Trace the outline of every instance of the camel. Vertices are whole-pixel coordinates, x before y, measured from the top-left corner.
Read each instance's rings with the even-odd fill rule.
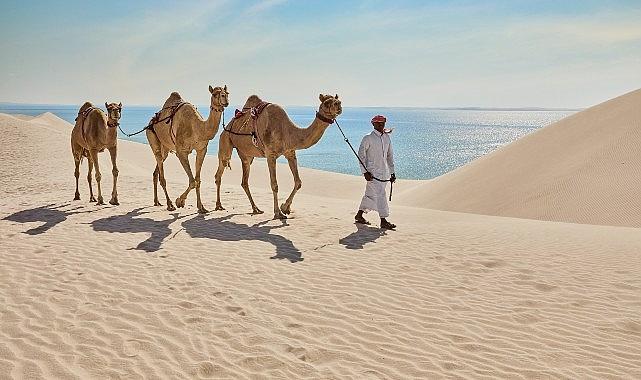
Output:
[[[274,219],[286,219],[291,210],[291,205],[295,194],[303,186],[299,175],[296,154],[296,150],[307,149],[318,142],[326,130],[342,112],[341,101],[335,96],[320,94],[319,99],[321,104],[312,123],[306,128],[300,128],[291,121],[282,107],[276,104],[267,104],[255,95],[250,96],[246,102],[243,110],[248,112],[233,119],[224,129],[220,136],[218,157],[219,164],[215,177],[217,192],[216,210],[224,210],[220,200],[220,191],[222,176],[226,167],[229,167],[233,149],[236,149],[242,164],[243,175],[241,185],[245,192],[251,205],[253,214],[259,214],[264,213],[256,205],[251,194],[248,181],[251,163],[255,157],[266,157],[268,164],[274,203]],[[285,155],[294,178],[294,187],[284,204],[278,207],[278,187],[276,175],[276,161],[281,155]]]
[[[71,136],[71,146],[75,164],[75,175],[76,187],[74,200],[80,200],[80,195],[78,187],[79,169],[83,156],[88,158],[88,174],[87,178],[90,194],[90,202],[94,202],[98,205],[104,205],[101,189],[101,174],[98,159],[98,153],[108,149],[111,157],[112,164],[113,186],[111,199],[109,203],[113,205],[118,205],[117,183],[118,171],[116,160],[117,154],[117,129],[121,115],[122,103],[104,103],[108,113],[105,115],[101,109],[93,106],[91,102],[86,102],[80,109]],[[98,198],[94,198],[91,175],[93,166],[95,169],[95,177],[98,189]]]
[[[193,105],[185,102],[177,92],[173,92],[160,110],[152,120],[146,134],[149,144],[156,159],[157,164],[153,174],[154,192],[154,206],[162,206],[158,199],[157,185],[159,181],[166,196],[167,210],[172,211],[176,209],[172,203],[167,191],[163,164],[169,152],[175,152],[189,179],[189,184],[187,188],[175,201],[177,207],[184,207],[186,198],[192,189],[196,189],[198,213],[208,213],[202,203],[200,189],[201,179],[201,169],[207,149],[209,141],[216,135],[224,108],[228,106],[228,96],[227,87],[208,87],[211,94],[210,111],[208,118],[204,119]],[[196,149],[196,159],[195,163],[196,173],[194,178],[187,155]]]

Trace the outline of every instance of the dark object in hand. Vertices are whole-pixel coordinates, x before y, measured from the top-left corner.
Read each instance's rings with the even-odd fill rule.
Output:
[[[395,173],[392,173],[390,178],[390,182],[393,183],[397,180],[396,179]]]
[[[365,179],[368,181],[372,181],[373,177],[371,173],[370,172],[366,172],[365,174],[364,172]]]

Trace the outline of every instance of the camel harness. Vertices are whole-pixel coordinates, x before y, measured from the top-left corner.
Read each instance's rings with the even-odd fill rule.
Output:
[[[239,136],[252,136],[252,142],[256,148],[258,148],[264,155],[264,151],[258,146],[262,143],[256,129],[257,123],[257,118],[263,111],[271,103],[263,101],[256,106],[249,108],[243,108],[243,111],[236,109],[234,117],[230,123],[229,130],[225,127],[223,121],[223,129],[231,134]],[[248,123],[251,118],[252,121],[252,129],[253,129],[251,133],[244,133],[236,132],[232,130],[234,121],[242,117],[247,114],[248,111],[250,115],[250,118],[247,118],[243,124],[239,129],[242,129]]]

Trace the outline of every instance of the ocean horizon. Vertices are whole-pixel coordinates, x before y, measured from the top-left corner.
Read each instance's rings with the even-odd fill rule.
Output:
[[[577,112],[577,109],[549,109],[532,107],[508,108],[451,107],[443,108],[400,107],[345,107],[338,121],[352,144],[357,149],[362,137],[372,130],[370,120],[373,115],[383,114],[388,118],[387,127],[395,129],[392,134],[397,178],[405,179],[429,179],[439,176],[512,142],[536,130]],[[336,126],[332,125],[327,130],[321,140],[309,149],[297,151],[299,166],[352,175],[360,175],[358,163]],[[80,105],[0,103],[0,112],[10,114],[21,114],[33,116],[49,112],[73,124]],[[161,107],[157,106],[125,106],[122,111],[121,128],[128,133],[137,132],[146,126],[151,118]],[[307,127],[314,118],[317,107],[307,106],[284,106],[287,112],[294,123],[301,127]],[[144,134],[128,137],[120,133],[118,138],[148,144]],[[216,137],[209,143],[208,154],[216,156],[218,148],[218,138]],[[235,109],[241,106],[232,106],[225,108],[225,122],[231,120]],[[208,116],[208,106],[197,106],[204,118]],[[287,161],[281,157],[280,162]]]

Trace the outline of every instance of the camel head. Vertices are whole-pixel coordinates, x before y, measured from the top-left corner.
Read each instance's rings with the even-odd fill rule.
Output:
[[[221,87],[217,87],[213,88],[210,84],[209,89],[211,96],[211,102],[210,107],[211,109],[219,112],[223,112],[224,108],[229,105],[228,98],[229,94],[227,90],[227,86]]]
[[[338,97],[338,95],[333,96],[329,95],[320,94],[319,99],[321,103],[318,113],[324,117],[333,120],[342,113],[342,109],[341,102]]]
[[[122,103],[109,103],[109,104],[105,102],[105,106],[107,111],[107,115],[109,120],[108,123],[111,126],[119,125],[118,124],[121,117]]]

